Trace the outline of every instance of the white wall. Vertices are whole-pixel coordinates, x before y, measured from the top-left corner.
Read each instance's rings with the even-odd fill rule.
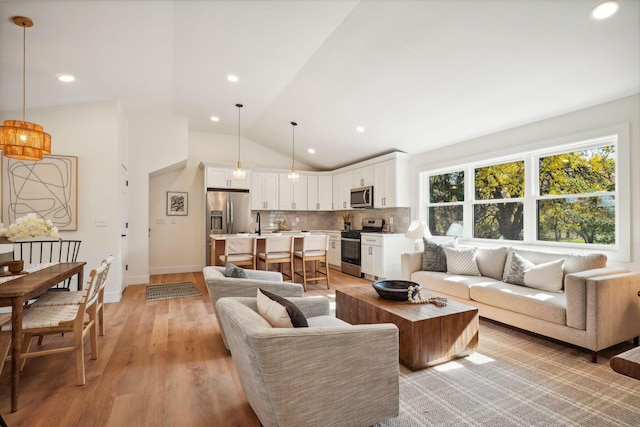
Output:
[[[143,284],[149,282],[149,240],[150,174],[155,171],[167,168],[185,162],[189,155],[188,138],[188,123],[186,118],[172,115],[145,115],[130,117],[128,124],[129,130],[129,234],[127,241],[129,256],[129,270],[127,276],[127,284]],[[185,238],[175,241],[166,240],[158,244],[175,248],[180,253]]]
[[[200,271],[204,265],[205,260],[204,211],[204,173],[199,164],[204,161],[235,164],[238,154],[237,135],[227,135],[202,132],[190,132],[189,137],[189,158],[184,167],[172,168],[152,173],[149,184],[149,274]],[[291,165],[291,159],[246,139],[241,140],[241,159],[244,169],[250,166],[288,169]],[[185,191],[189,193],[188,216],[166,217],[166,191]],[[311,170],[307,165],[296,163],[296,168],[300,170]]]
[[[118,104],[115,100],[95,103],[29,110],[27,114],[28,120],[42,125],[46,131],[52,135],[52,154],[78,156],[78,231],[65,231],[60,233],[63,238],[82,240],[79,259],[88,263],[84,273],[86,279],[90,269],[98,266],[101,260],[112,254],[115,258],[107,281],[106,290],[107,297],[119,299],[121,292],[121,274],[118,200],[119,130],[119,123],[121,112]],[[103,217],[107,219],[107,227],[95,227],[95,217]],[[20,117],[10,113],[2,113],[1,120]]]
[[[640,94],[630,96],[582,110],[459,143],[454,145],[433,150],[412,156],[410,162],[411,176],[412,212],[415,217],[421,209],[418,205],[419,187],[418,176],[419,172],[431,169],[436,169],[465,162],[478,161],[520,152],[525,148],[529,149],[548,146],[565,137],[593,137],[598,130],[625,125],[630,129],[630,159],[622,159],[630,162],[631,170],[629,180],[624,183],[631,194],[631,205],[630,209],[631,227],[629,231],[631,238],[630,262],[624,266],[633,269],[640,270],[640,221],[636,218],[640,218],[640,165]]]

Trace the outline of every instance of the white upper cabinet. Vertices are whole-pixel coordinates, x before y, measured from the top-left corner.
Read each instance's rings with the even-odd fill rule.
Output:
[[[278,209],[279,174],[275,172],[253,172],[251,180],[251,188],[252,210]]]
[[[408,157],[401,156],[397,158],[385,161],[374,165],[374,208],[400,207],[410,207],[409,195],[408,162]]]
[[[309,175],[307,178],[307,186],[308,192],[307,196],[308,204],[308,210],[331,210],[333,201],[333,178],[329,175]]]
[[[339,210],[350,209],[350,192],[353,187],[354,189],[353,171],[348,171],[333,176],[334,184],[334,190],[333,199],[334,199],[333,210]]]
[[[301,174],[299,180],[294,183],[289,182],[287,173],[279,173],[279,210],[308,210],[307,199],[307,176]]]
[[[233,168],[229,167],[206,166],[205,171],[205,180],[207,188],[223,188],[246,189],[250,189],[251,185],[251,171],[245,169],[246,173],[245,179],[241,180],[233,179]]]
[[[368,166],[360,168],[353,170],[353,188],[368,186],[374,185],[374,166]]]

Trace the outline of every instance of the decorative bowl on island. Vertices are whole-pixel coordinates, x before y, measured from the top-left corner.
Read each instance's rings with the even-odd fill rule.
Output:
[[[380,297],[392,300],[408,301],[408,288],[413,285],[414,289],[414,294],[418,292],[422,287],[422,286],[414,282],[402,280],[383,280],[374,282],[372,285]]]

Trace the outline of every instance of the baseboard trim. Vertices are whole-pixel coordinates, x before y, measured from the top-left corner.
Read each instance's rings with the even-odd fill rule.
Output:
[[[200,265],[188,265],[186,266],[173,266],[159,267],[149,268],[150,275],[163,274],[188,273],[197,272],[201,272],[204,266]]]

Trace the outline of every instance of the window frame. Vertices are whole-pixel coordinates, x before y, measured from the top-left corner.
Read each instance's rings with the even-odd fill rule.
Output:
[[[442,168],[419,170],[419,216],[428,223],[429,208],[443,203],[433,204],[429,203],[429,177],[463,170],[465,177],[465,201],[456,203],[463,204],[463,221],[464,233],[460,240],[483,245],[525,245],[538,247],[543,250],[568,249],[580,253],[596,251],[606,253],[610,260],[622,262],[630,262],[631,235],[621,231],[630,229],[630,152],[629,124],[622,124],[607,128],[552,140],[523,145],[518,152],[500,156],[488,154],[485,159],[461,159]],[[557,242],[538,240],[538,229],[537,206],[538,201],[554,197],[540,196],[539,167],[539,158],[575,151],[585,150],[606,145],[613,145],[615,150],[615,192],[584,193],[579,196],[613,196],[615,200],[615,244],[600,244]],[[521,200],[524,204],[523,221],[523,240],[501,240],[470,237],[473,233],[473,217],[474,205],[480,203],[497,203],[497,200],[475,200],[475,169],[514,161],[524,161],[525,191],[523,198],[508,199],[509,202]]]

